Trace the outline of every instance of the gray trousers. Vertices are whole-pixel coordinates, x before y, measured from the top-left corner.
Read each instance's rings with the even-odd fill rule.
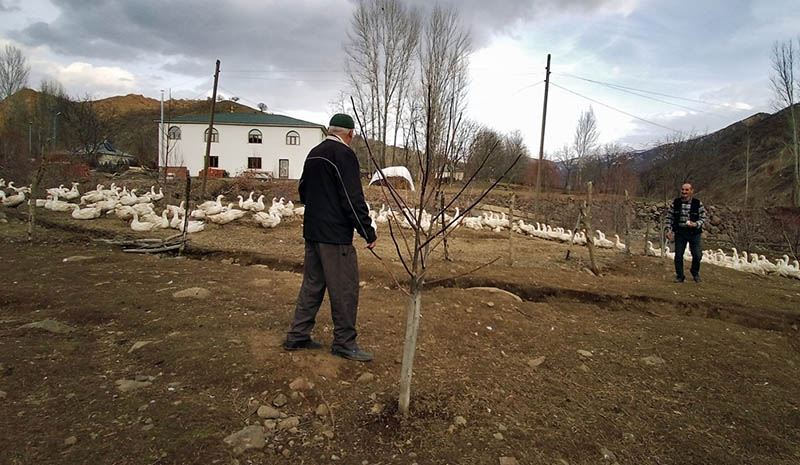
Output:
[[[317,313],[323,300],[326,288],[330,299],[332,319],[334,324],[334,339],[331,348],[338,349],[353,350],[357,348],[356,340],[357,332],[355,328],[359,293],[358,266],[355,248],[351,244],[343,245],[306,241],[305,246],[304,277],[297,300],[292,326],[287,335],[287,342],[295,342],[309,339],[314,326]]]

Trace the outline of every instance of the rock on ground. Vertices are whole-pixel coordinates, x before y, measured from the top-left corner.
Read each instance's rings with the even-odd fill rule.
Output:
[[[263,405],[265,406],[258,407],[257,414],[260,418],[269,419],[275,419],[280,418],[280,412],[276,409],[270,406]]]
[[[194,287],[173,293],[173,298],[194,298],[201,299],[208,298],[211,292],[204,288],[198,287]]]
[[[20,329],[42,329],[53,333],[62,334],[71,333],[69,332],[75,331],[75,328],[54,320],[47,319],[41,321],[30,323],[20,326]]]
[[[234,433],[224,438],[224,442],[232,447],[234,454],[238,455],[245,451],[245,450],[253,448],[260,449],[264,447],[266,440],[264,427],[257,425],[250,425],[237,432]]]
[[[152,383],[149,381],[141,381],[125,379],[121,379],[114,381],[117,385],[117,389],[124,393],[125,392],[129,392],[143,387],[150,386]]]

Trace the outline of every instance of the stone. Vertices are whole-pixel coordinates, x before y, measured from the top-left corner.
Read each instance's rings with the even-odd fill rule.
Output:
[[[302,377],[298,377],[289,384],[289,388],[294,391],[301,390],[305,390],[309,389],[309,385],[308,381],[304,378]]]
[[[590,351],[582,350],[578,349],[577,352],[580,355],[584,357],[590,358],[594,356],[593,355]]]
[[[507,431],[507,426],[502,423],[497,423],[498,430],[503,431]]]
[[[340,457],[335,454],[331,455],[331,461],[336,461],[340,460]]]
[[[527,364],[530,368],[534,368],[534,369],[541,365],[545,361],[546,357],[545,356],[541,356],[534,359],[528,360]]]
[[[187,298],[204,299],[210,297],[210,291],[204,288],[198,287],[194,287],[179,291],[172,294],[174,298]]]
[[[41,329],[52,333],[61,334],[66,334],[74,331],[76,329],[63,323],[54,320],[47,319],[41,321],[29,323],[18,327],[21,329]]]
[[[94,258],[95,257],[89,256],[83,256],[78,255],[74,256],[71,256],[63,259],[62,262],[76,262],[90,260]]]
[[[77,442],[77,437],[75,436],[70,436],[64,440],[64,445],[68,447],[70,447],[76,444]]]
[[[486,306],[490,308],[494,307],[495,306],[494,302],[489,301],[489,302],[486,303]]]
[[[657,356],[653,355],[647,357],[641,358],[641,361],[650,366],[658,365],[666,363],[665,360]]]
[[[296,427],[300,425],[300,421],[299,417],[293,416],[280,421],[278,424],[278,430],[287,430]]]
[[[133,346],[129,349],[128,353],[131,353],[145,346],[154,342],[155,341],[146,340],[144,341],[139,341],[133,344]]]
[[[519,463],[516,458],[512,457],[500,457],[499,460],[499,465],[519,465]]]
[[[603,459],[606,460],[613,462],[616,462],[616,457],[614,453],[610,450],[605,447],[601,446],[600,451],[601,454]]]
[[[316,409],[315,412],[317,416],[323,417],[328,415],[329,414],[329,410],[326,404],[319,404]]]
[[[374,374],[368,372],[364,372],[366,373],[361,374],[357,380],[357,382],[362,383],[367,383],[372,382],[375,378]]]
[[[367,283],[366,281],[360,281],[359,283],[359,287],[363,288],[364,287],[368,284]]]
[[[152,382],[148,381],[141,381],[126,379],[120,379],[115,381],[117,385],[117,389],[123,393],[133,391],[145,387],[152,385]]]
[[[454,419],[455,426],[456,425],[460,426],[464,426],[467,424],[467,420],[462,416],[456,416]]]
[[[264,423],[265,430],[272,431],[274,431],[277,427],[277,422],[276,420],[268,419],[270,420],[265,420]]]
[[[581,371],[588,372],[590,371],[590,369],[586,364],[582,364],[578,367]]]
[[[635,440],[635,435],[631,433],[623,433],[622,436],[623,440],[630,442]]]
[[[384,405],[380,403],[375,403],[371,408],[370,413],[373,414],[380,414],[382,413],[384,409]]]
[[[224,442],[233,448],[234,455],[238,455],[244,452],[245,450],[253,448],[260,449],[264,447],[266,440],[264,428],[258,425],[250,425],[237,432],[233,433],[225,438],[224,437]]]
[[[257,412],[258,418],[269,419],[275,419],[280,418],[280,412],[276,409],[270,406],[264,405],[258,408]]]
[[[154,425],[151,423],[145,425],[140,429],[143,431],[148,431],[154,428]]]
[[[287,404],[288,400],[288,399],[283,393],[279,394],[273,399],[272,404],[276,407],[280,408]]]
[[[497,440],[503,440],[504,438],[504,436],[499,431],[492,436]]]

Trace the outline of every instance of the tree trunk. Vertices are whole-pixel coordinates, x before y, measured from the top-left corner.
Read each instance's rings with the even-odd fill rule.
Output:
[[[421,310],[422,282],[412,281],[407,313],[407,317],[401,372],[399,402],[398,407],[400,413],[404,416],[408,416],[410,404],[411,381],[413,372],[413,365]]]
[[[631,246],[630,223],[630,206],[628,190],[626,188],[625,193],[625,202],[624,206],[625,224],[625,253],[630,256],[631,253]]]
[[[514,260],[513,239],[513,224],[514,218],[515,198],[516,196],[513,192],[511,196],[511,201],[509,209],[509,227],[508,250],[509,248],[508,265],[509,267],[513,267]]]

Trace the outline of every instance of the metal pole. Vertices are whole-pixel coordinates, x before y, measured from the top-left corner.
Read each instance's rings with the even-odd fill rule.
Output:
[[[551,55],[547,54],[547,59],[544,96],[543,108],[543,112],[541,132],[539,157],[537,169],[536,190],[536,209],[539,213],[541,186],[541,174],[543,167],[543,150],[545,135],[546,118],[548,98]]]
[[[61,112],[56,112],[58,113],[54,114],[53,121],[53,135],[52,150],[55,151],[56,149],[57,126],[57,116],[61,115]]]
[[[161,140],[159,146],[159,156],[158,165],[161,165],[163,162],[163,167],[166,171],[168,165],[166,157],[166,152],[164,149],[165,140],[164,115],[164,91],[162,88],[161,92],[160,109],[160,134]]]

